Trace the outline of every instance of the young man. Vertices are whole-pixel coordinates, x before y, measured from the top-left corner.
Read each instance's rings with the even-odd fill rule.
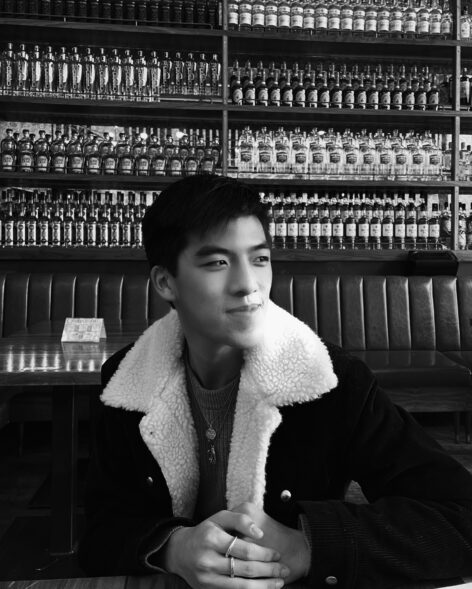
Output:
[[[87,530],[80,547],[81,562],[87,573],[97,575],[174,572],[194,587],[257,589],[274,588],[298,580],[310,587],[375,588],[399,585],[418,579],[441,579],[472,574],[472,477],[421,430],[407,413],[391,404],[363,363],[334,346],[324,343],[311,329],[270,301],[271,274],[269,222],[256,192],[232,178],[201,176],[184,179],[166,188],[146,214],[143,223],[144,240],[154,288],[174,309],[154,324],[133,345],[115,355],[103,366],[103,409],[98,426],[87,493]],[[369,504],[354,504],[343,501],[350,480],[359,481]]]

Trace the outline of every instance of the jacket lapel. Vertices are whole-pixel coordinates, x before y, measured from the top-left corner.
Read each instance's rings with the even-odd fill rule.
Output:
[[[265,491],[265,468],[271,436],[282,421],[278,407],[314,400],[335,387],[337,382],[326,347],[310,328],[270,301],[267,308],[264,342],[245,352],[235,412],[227,475],[227,502],[230,509],[245,501],[252,501],[262,508]],[[174,516],[192,517],[199,484],[197,439],[186,388],[185,372],[182,359],[184,337],[176,311],[171,312],[148,328],[125,357],[102,394],[102,401],[108,405],[143,412],[140,429],[144,441],[159,464],[167,483],[172,500]]]

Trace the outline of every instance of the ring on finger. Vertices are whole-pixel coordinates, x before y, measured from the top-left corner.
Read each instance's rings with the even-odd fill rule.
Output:
[[[234,546],[237,539],[237,535],[236,537],[235,535],[227,549],[224,557],[229,558],[231,555],[231,551]]]
[[[233,557],[229,557],[230,563],[230,575],[229,573],[230,578],[234,578],[235,576],[234,566],[235,560]]]

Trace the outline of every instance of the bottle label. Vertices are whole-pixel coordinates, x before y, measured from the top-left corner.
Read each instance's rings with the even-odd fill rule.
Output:
[[[278,106],[280,106],[280,90],[279,88],[275,88],[270,90],[270,101],[271,105]]]
[[[72,232],[73,228],[72,226],[72,222],[66,221],[68,222],[64,222],[64,245],[71,245],[72,243]]]
[[[324,152],[322,151],[316,151],[312,152],[312,163],[315,164],[322,164],[324,160]]]
[[[165,175],[165,167],[166,163],[164,158],[159,158],[154,160],[153,160],[151,168],[152,168],[153,175]]]
[[[409,110],[413,110],[415,102],[415,97],[413,92],[407,92],[404,97],[404,100],[405,108]]]
[[[393,228],[393,224],[391,223],[386,223],[382,224],[382,237],[393,237],[394,230]]]
[[[71,173],[82,173],[83,157],[79,155],[72,155],[69,160]]]
[[[427,238],[429,235],[429,227],[427,223],[420,223],[418,226],[418,236],[422,238]]]
[[[340,15],[341,15],[340,11],[337,7],[333,6],[334,7],[331,7],[328,13],[328,29],[331,31],[335,30],[336,31],[340,29]]]
[[[246,2],[242,2],[239,6],[239,19],[240,25],[249,25],[249,27],[252,23],[252,7],[250,3]]]
[[[291,87],[287,86],[285,86],[282,91],[281,101],[284,106],[292,106],[293,102],[293,91]]]
[[[395,237],[400,238],[405,238],[406,232],[405,224],[403,223],[398,223],[400,224],[395,224]]]
[[[372,165],[374,162],[374,156],[372,152],[365,152],[363,156],[363,163],[367,165]]]
[[[298,223],[296,222],[291,222],[287,223],[287,235],[291,237],[297,237],[298,235]]]
[[[402,166],[406,164],[407,160],[407,158],[405,154],[403,153],[397,153],[395,157],[395,161],[397,165],[401,165]]]
[[[290,22],[290,23],[291,28],[300,28],[300,30],[303,26],[303,8],[301,7],[292,7]]]
[[[139,158],[137,162],[137,170],[140,175],[147,175],[149,171],[150,165],[150,161],[146,158]]]
[[[284,222],[277,222],[275,228],[275,232],[276,236],[281,237],[285,237],[287,234],[287,224]]]
[[[439,92],[435,91],[433,93],[433,91],[429,94],[427,102],[429,106],[435,107],[436,106],[439,104]]]
[[[48,167],[49,161],[48,156],[43,154],[38,154],[36,157],[36,171],[39,172],[46,172],[48,171]]]
[[[406,236],[410,238],[416,238],[418,235],[418,225],[415,223],[408,223],[406,226]]]
[[[269,151],[261,151],[263,150],[259,151],[259,162],[265,164],[270,163],[271,159],[271,152]]]
[[[389,32],[390,26],[390,14],[388,10],[379,10],[378,15],[378,31],[381,32]]]
[[[418,21],[417,30],[417,32],[421,34],[429,34],[430,32],[430,24],[429,20],[423,19],[422,19]]]
[[[315,107],[317,106],[318,98],[318,94],[317,90],[315,88],[308,90],[306,97],[306,101],[309,107]]]
[[[238,25],[238,3],[236,2],[229,2],[228,5],[228,22],[229,24]]]
[[[440,234],[440,226],[438,223],[434,223],[429,226],[429,236],[433,238],[439,238]]]
[[[345,227],[345,231],[346,237],[350,237],[352,238],[356,236],[356,224],[354,223],[346,223]]]
[[[357,155],[355,152],[350,151],[346,153],[346,162],[347,164],[352,165],[356,164],[358,160]]]
[[[98,156],[90,156],[87,161],[87,173],[92,174],[98,174],[100,171],[100,160]]]
[[[232,100],[234,104],[241,105],[242,103],[243,97],[243,93],[241,88],[238,88],[234,90],[232,94]]]
[[[317,7],[315,10],[315,23],[316,29],[319,29],[326,30],[328,25],[328,11],[326,8],[322,7]]]
[[[278,19],[278,27],[281,28],[289,28],[290,26],[290,9],[291,8],[283,6],[279,8]]]
[[[105,157],[104,162],[104,170],[105,174],[115,174],[116,166],[116,162],[115,157],[111,156],[109,157]]]
[[[53,163],[52,166],[53,172],[64,172],[65,170],[65,162],[66,164],[65,156],[60,155],[56,155],[53,159]]]
[[[379,105],[379,95],[377,91],[373,91],[369,93],[368,99],[368,103],[371,108],[377,109]]]
[[[294,104],[297,106],[301,106],[303,107],[305,106],[305,102],[306,96],[305,89],[300,89],[295,92],[294,100]]]
[[[53,221],[52,223],[51,230],[51,240],[53,245],[60,245],[61,243],[61,222],[57,222]]]
[[[430,33],[433,35],[440,35],[441,31],[441,17],[438,18],[433,15],[431,20],[430,29]]]
[[[469,39],[470,37],[470,23],[469,21],[465,19],[461,21],[460,30],[462,39]]]
[[[369,237],[369,224],[367,223],[359,223],[358,226],[358,233],[360,237],[364,237],[365,238]]]
[[[113,245],[118,245],[120,241],[119,236],[119,226],[120,225],[115,222],[110,223],[110,244]]]
[[[5,222],[5,245],[9,246],[13,245],[14,224],[14,222],[12,221],[9,221]]]
[[[259,87],[257,95],[257,102],[259,105],[266,106],[268,105],[268,97],[269,99],[268,93],[268,89],[265,87]]]
[[[413,164],[418,165],[420,165],[424,163],[424,159],[423,154],[417,152],[413,154],[412,158]]]
[[[353,12],[353,31],[356,32],[364,32],[365,30],[365,12],[362,8],[362,10],[358,10],[354,9]]]
[[[6,171],[13,171],[14,167],[14,158],[12,155],[8,154],[2,154],[2,169]]]
[[[337,91],[333,91],[331,99],[332,106],[336,108],[340,108],[342,105],[342,92],[343,91],[339,90]]]
[[[344,233],[344,227],[342,222],[338,223],[333,223],[332,226],[332,233],[334,237],[342,237]]]
[[[20,171],[27,172],[32,171],[33,169],[33,155],[28,153],[22,153],[20,159],[20,166],[19,164]]]
[[[277,8],[275,7],[267,7],[266,10],[265,20],[265,24],[266,28],[276,28],[277,26]]]
[[[297,151],[295,154],[295,163],[299,164],[303,164],[306,163],[307,159],[307,155],[305,151]]]
[[[330,101],[329,90],[325,90],[327,91],[322,91],[319,95],[319,106],[327,108],[329,107]]]
[[[265,18],[264,15],[264,7],[261,8],[260,7],[258,11],[255,4],[253,14],[253,26],[264,27]]]
[[[119,167],[119,173],[129,175],[132,173],[133,161],[131,157],[125,157],[120,160]]]
[[[368,32],[372,32],[377,31],[377,12],[374,10],[366,10],[365,15],[365,31]]]
[[[394,92],[391,96],[391,106],[396,110],[397,110],[401,109],[402,103],[402,93],[400,92]]]
[[[391,13],[390,24],[390,32],[399,33],[403,32],[402,31],[402,14],[401,10],[395,9],[393,9]]]
[[[19,220],[16,225],[17,232],[16,241],[18,246],[20,246],[25,245],[26,241],[26,226],[24,221],[20,220]]]
[[[313,237],[320,237],[321,235],[321,226],[319,222],[314,222],[310,224],[310,236]]]
[[[84,245],[85,232],[84,223],[83,221],[77,220],[75,223],[75,245]]]
[[[49,245],[49,223],[46,221],[41,221],[39,225],[39,236],[40,244],[43,245]]]
[[[244,100],[246,105],[255,105],[255,88],[253,87],[249,87],[245,89],[244,96]]]
[[[278,151],[276,151],[276,162],[285,164],[288,160],[288,154],[286,151],[280,150]]]
[[[313,30],[315,26],[315,13],[314,9],[310,7],[306,7],[304,10],[303,17],[303,28],[306,30]]]
[[[366,107],[367,99],[367,95],[365,91],[359,91],[357,95],[357,106],[360,108],[364,108]]]
[[[332,224],[329,222],[324,222],[326,223],[321,223],[321,236],[325,237],[329,237],[332,236]]]
[[[385,108],[389,108],[391,104],[391,96],[390,92],[386,91],[382,93],[380,97],[380,105]]]
[[[173,158],[170,163],[170,171],[171,175],[180,175],[182,171],[182,163],[180,159]],[[204,166],[204,162],[202,162],[202,170]]]
[[[330,151],[329,154],[329,159],[330,163],[338,164],[341,160],[341,155],[339,151]]]
[[[405,21],[404,26],[404,32],[409,33],[415,33],[416,31],[416,24],[417,24],[415,19],[408,19],[408,17]]]

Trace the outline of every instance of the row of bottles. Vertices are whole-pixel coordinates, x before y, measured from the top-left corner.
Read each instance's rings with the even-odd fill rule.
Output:
[[[141,222],[146,209],[157,197],[159,193],[141,192],[137,194],[133,192],[126,192],[69,191],[52,195],[50,191],[5,189],[0,204],[0,244],[5,247],[41,246],[72,247],[143,247]]]
[[[62,47],[55,52],[51,46],[16,46],[9,42],[0,56],[0,94],[18,96],[37,96],[69,98],[152,101],[158,101],[161,96],[185,96],[210,97],[221,95],[221,64],[216,53],[208,60],[205,53],[195,54],[191,52],[184,56],[179,51],[172,56],[166,50],[160,57],[156,51],[146,52],[142,50],[94,49],[90,47]]]
[[[451,226],[450,195],[440,207],[439,202],[433,202],[429,208],[425,194],[393,193],[370,194],[362,193],[313,193],[291,194],[269,192],[262,197],[268,203],[274,247],[284,249],[440,249],[451,248]],[[467,217],[465,203],[461,202],[459,216],[459,249],[472,249],[472,207]]]
[[[173,135],[164,129],[162,134],[154,134],[148,137],[146,133],[137,134],[132,138],[120,132],[118,142],[106,131],[101,138],[90,131],[85,135],[73,129],[71,138],[56,129],[54,141],[44,130],[40,130],[38,139],[25,128],[21,137],[8,128],[0,144],[0,171],[7,172],[73,174],[103,175],[173,176],[190,175],[215,172],[220,164],[220,147],[219,130],[208,129],[198,130],[192,129],[180,133],[180,137],[174,141]]]
[[[453,19],[448,0],[355,0],[351,2],[347,0],[228,0],[228,28],[244,31],[276,31],[284,33],[299,33],[313,35],[336,35],[403,38],[450,38],[452,34],[452,25]]]
[[[0,0],[0,16],[24,18],[39,18],[47,20],[64,20],[142,25],[187,26],[204,28],[221,26],[222,10],[222,0]]]
[[[233,104],[244,105],[305,107],[312,108],[380,109],[387,110],[440,110],[451,106],[452,91],[450,75],[426,66],[419,68],[415,65],[408,68],[404,65],[397,66],[390,64],[384,69],[380,63],[374,68],[368,64],[361,67],[357,62],[349,68],[346,64],[337,65],[331,62],[327,67],[321,62],[314,64],[307,62],[301,68],[296,61],[289,69],[285,60],[279,65],[272,61],[266,66],[260,60],[254,68],[249,60],[241,67],[236,59],[229,71],[230,97]]]
[[[412,181],[450,179],[451,145],[443,152],[442,137],[428,131],[417,133],[412,131],[403,134],[396,130],[386,134],[381,128],[374,133],[362,129],[359,133],[347,129],[342,133],[331,128],[326,130],[314,128],[308,132],[298,127],[288,130],[281,126],[274,130],[263,127],[254,130],[247,126],[242,131],[236,130],[230,132],[230,150],[234,169],[229,171],[236,175],[274,177],[382,180],[405,180]]]

